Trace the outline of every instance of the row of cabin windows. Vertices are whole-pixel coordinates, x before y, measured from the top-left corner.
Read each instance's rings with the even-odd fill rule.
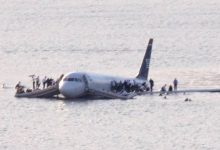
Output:
[[[82,80],[78,78],[64,78],[64,81],[71,81],[82,82]]]

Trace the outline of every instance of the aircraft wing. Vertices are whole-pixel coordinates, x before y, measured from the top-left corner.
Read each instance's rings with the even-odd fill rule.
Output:
[[[165,93],[167,94],[171,94],[184,93],[182,94],[189,93],[205,93],[203,92],[211,93],[209,92],[213,93],[216,92],[214,93],[220,92],[220,91],[219,87],[217,90],[217,88],[215,89],[184,89],[176,91],[168,92]],[[139,93],[139,95],[143,95],[154,94],[158,94],[162,93],[159,91],[155,91],[151,92],[147,91],[145,92]]]
[[[123,99],[123,100],[135,98],[134,97],[138,95],[135,93],[129,93],[125,95],[124,95],[120,93],[116,93],[108,91],[95,89],[89,89],[89,93],[92,95],[97,96],[99,96],[111,99]]]

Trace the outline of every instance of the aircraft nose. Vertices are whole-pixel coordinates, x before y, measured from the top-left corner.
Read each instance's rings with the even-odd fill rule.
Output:
[[[66,94],[70,92],[70,88],[67,86],[68,85],[63,82],[62,81],[59,85],[59,90],[61,94],[65,96]]]
[[[59,85],[59,89],[61,94],[67,98],[74,98],[79,97],[85,94],[85,88],[83,84],[77,83],[79,84],[72,82],[61,82]]]

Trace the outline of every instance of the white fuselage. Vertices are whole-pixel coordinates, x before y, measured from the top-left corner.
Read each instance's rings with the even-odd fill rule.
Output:
[[[61,94],[67,98],[77,98],[87,96],[88,92],[87,94],[88,87],[90,89],[102,90],[107,91],[111,91],[111,83],[112,81],[121,82],[119,81],[123,82],[126,80],[128,80],[133,81],[137,83],[142,83],[147,81],[135,78],[125,78],[110,76],[98,74],[88,73],[78,72],[76,73],[70,73],[66,74],[60,82],[59,85],[59,89]]]
[[[142,62],[139,72],[136,78],[124,78],[111,76],[96,74],[79,72],[77,73],[69,73],[65,75],[59,83],[59,90],[61,94],[67,98],[75,98],[87,96],[89,94],[96,96],[97,95],[102,95],[103,93],[108,94],[110,94],[107,92],[112,92],[113,89],[111,88],[113,83],[120,86],[120,92],[122,90],[121,87],[125,88],[129,93],[128,87],[134,87],[140,84],[146,83],[146,81],[148,78],[151,54],[152,49],[153,39],[150,39],[143,59]],[[134,85],[135,86],[131,86],[133,81]],[[117,89],[116,92],[118,92]],[[105,94],[104,97],[106,96]]]

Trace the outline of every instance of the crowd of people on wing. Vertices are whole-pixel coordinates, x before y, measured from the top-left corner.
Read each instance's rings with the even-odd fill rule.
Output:
[[[120,82],[115,81],[111,81],[111,91],[117,93],[125,92],[129,93],[131,92],[135,92],[139,93],[147,91],[152,92],[153,92],[154,82],[151,78],[148,85],[146,82],[141,83],[143,84],[138,83],[137,84],[135,80],[131,80],[119,81]],[[174,91],[177,91],[178,82],[179,81],[175,78],[173,82],[173,85],[170,84],[167,91],[167,84],[166,84],[162,86],[160,91],[160,95],[167,94],[168,94]]]
[[[151,89],[147,86],[149,85],[145,83],[147,82],[144,82],[140,84],[141,83],[136,83],[136,81],[134,80],[125,80],[123,81],[118,81],[120,82],[115,81],[111,81],[111,91],[116,93],[125,92],[129,93],[132,92],[141,92],[148,91]]]
[[[178,82],[179,81],[175,78],[173,82],[173,86],[170,84],[167,91],[166,85],[167,87],[167,84],[166,84],[162,86],[160,91],[160,95],[172,93],[173,91],[176,92],[177,90]]]
[[[41,82],[42,82],[43,88],[43,89],[48,88],[48,87],[56,84],[55,80],[51,78],[47,78],[46,75],[42,80],[42,81],[41,81],[39,76],[38,75],[35,79],[35,76],[32,76],[32,78],[33,90],[38,89],[40,89]]]
[[[26,91],[24,90],[25,88],[26,87],[22,86],[20,81],[16,84],[15,88],[17,91],[17,93],[19,93],[32,92],[34,90],[39,90],[42,82],[43,87],[41,88],[43,89],[47,88],[56,84],[55,80],[51,78],[47,78],[46,76],[41,80],[43,81],[41,81],[39,76],[35,77],[34,75],[29,76],[32,78],[32,87],[33,87],[32,89],[28,88]]]

